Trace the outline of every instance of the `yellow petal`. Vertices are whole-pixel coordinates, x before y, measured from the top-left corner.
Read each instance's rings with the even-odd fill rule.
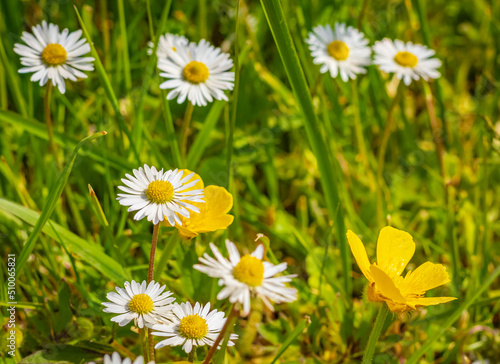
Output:
[[[218,216],[225,214],[230,211],[233,205],[233,198],[231,194],[225,188],[217,186],[209,185],[204,190],[205,200],[210,203],[210,207],[207,212],[211,215]]]
[[[370,273],[370,263],[367,255],[366,250],[362,242],[356,234],[349,229],[347,233],[347,238],[353,255],[356,261],[358,266],[366,278],[371,282],[373,282],[373,279]]]
[[[209,232],[221,229],[225,229],[233,223],[234,217],[231,215],[224,215],[205,220],[199,223],[196,227],[196,231],[199,233]]]
[[[179,216],[182,222],[182,226],[176,225],[180,235],[185,239],[190,239],[196,236],[200,233],[209,232],[221,229],[225,229],[233,222],[234,217],[226,213],[232,208],[233,202],[232,196],[225,188],[217,186],[207,186],[204,190],[204,203],[192,203],[199,207],[200,213],[191,212],[189,218]]]
[[[415,307],[418,306],[424,306],[435,305],[443,303],[446,303],[458,299],[454,297],[418,297],[420,298],[409,299],[407,303],[407,304]]]
[[[396,286],[393,280],[386,272],[381,269],[376,265],[372,264],[370,267],[370,272],[374,280],[375,286],[380,292],[383,296],[389,299],[398,303],[404,303],[405,299],[398,288]]]
[[[415,244],[411,235],[406,232],[390,227],[384,227],[380,232],[377,243],[377,263],[378,267],[388,274],[391,278],[400,275],[412,257],[415,251]]]
[[[449,276],[444,266],[440,264],[435,264],[430,262],[426,262],[407,274],[401,284],[401,290],[404,295],[423,295],[426,291],[447,283],[450,282]]]

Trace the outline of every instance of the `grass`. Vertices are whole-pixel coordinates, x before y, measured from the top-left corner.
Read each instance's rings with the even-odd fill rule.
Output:
[[[496,362],[500,351],[498,339],[500,252],[498,246],[500,230],[498,100],[500,8],[495,2],[478,1],[334,2],[323,0],[210,2],[205,0],[161,1],[111,1],[65,2],[0,0],[0,245],[2,282],[7,282],[7,254],[17,256],[17,299],[16,322],[18,348],[13,359],[6,349],[9,299],[3,284],[0,293],[0,312],[2,323],[0,357],[7,363],[85,363],[117,350],[122,357],[142,355],[140,336],[130,326],[118,327],[101,308],[107,293],[127,280],[146,280],[153,227],[145,220],[137,221],[115,200],[120,178],[143,163],[167,169],[185,167],[197,172],[206,184],[226,187],[233,195],[233,224],[226,230],[202,234],[190,241],[182,241],[173,228],[161,226],[154,278],[171,289],[178,301],[211,302],[214,307],[229,312],[229,302],[215,299],[219,290],[216,281],[191,268],[212,242],[222,248],[225,238],[233,240],[242,251],[253,251],[257,234],[262,232],[269,262],[288,262],[287,274],[298,274],[292,284],[298,291],[298,301],[277,306],[274,314],[256,299],[249,317],[236,319],[237,346],[218,351],[214,363],[361,363],[380,306],[366,298],[366,281],[352,258],[345,235],[348,228],[360,235],[373,261],[379,229],[388,224],[411,233],[417,249],[407,271],[427,261],[446,265],[452,281],[427,293],[431,296],[455,296],[458,300],[400,316],[389,313],[373,352],[373,363],[455,363],[463,360]],[[399,89],[394,79],[372,66],[351,85],[319,72],[303,39],[314,26],[339,21],[359,28],[371,42],[387,37],[429,45],[443,62],[440,79],[425,85],[420,81]],[[181,132],[186,106],[166,98],[156,66],[156,57],[147,55],[148,42],[167,32],[183,34],[194,42],[204,37],[230,54],[236,65],[237,81],[229,99],[194,108],[188,132],[187,155],[181,155]],[[59,166],[51,151],[43,110],[45,89],[17,72],[21,63],[12,48],[22,33],[45,19],[71,31],[81,29],[92,45],[95,71],[79,82],[67,82],[64,96],[54,87],[50,107]],[[156,350],[157,363],[186,360],[187,356],[179,347]],[[393,124],[382,163],[378,159],[388,117]],[[208,347],[197,349],[196,361],[204,360]],[[436,152],[435,137],[440,137],[445,153]]]

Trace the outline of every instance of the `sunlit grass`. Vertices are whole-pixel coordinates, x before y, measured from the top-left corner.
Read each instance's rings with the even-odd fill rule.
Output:
[[[96,1],[78,2],[0,1],[0,243],[2,282],[7,282],[7,254],[16,254],[17,309],[16,320],[18,348],[13,359],[6,347],[9,302],[6,285],[0,291],[2,323],[0,356],[8,363],[83,363],[101,360],[105,353],[119,352],[122,358],[143,355],[141,337],[132,325],[119,327],[102,308],[107,293],[131,280],[141,282],[147,278],[153,227],[146,219],[138,221],[115,199],[122,177],[145,163],[163,169],[188,168],[200,175],[205,186],[222,186],[232,193],[234,222],[225,230],[201,233],[192,240],[183,240],[175,227],[160,226],[153,278],[182,301],[209,303],[219,311],[232,312],[230,302],[216,298],[220,288],[216,280],[192,268],[213,242],[226,255],[224,239],[234,241],[243,255],[263,243],[266,261],[289,264],[283,274],[297,274],[290,285],[298,290],[298,300],[274,306],[276,313],[255,299],[248,317],[235,317],[236,346],[217,351],[215,363],[360,363],[367,347],[374,350],[373,363],[440,363],[496,361],[500,353],[498,340],[499,286],[499,114],[499,6],[494,2],[351,2],[262,0],[258,2],[160,1]],[[428,261],[446,266],[451,282],[429,291],[428,297],[455,296],[455,301],[398,315],[388,312],[387,319],[375,324],[381,304],[368,300],[365,279],[352,258],[346,235],[348,228],[360,235],[370,258],[376,256],[377,234],[386,224],[411,233],[417,247],[406,272]],[[314,26],[343,22],[363,32],[371,45],[385,37],[427,45],[443,63],[440,79],[400,86],[395,78],[371,65],[352,82],[330,77],[314,64],[305,40]],[[236,74],[234,91],[226,93],[230,101],[217,100],[205,107],[190,107],[165,98],[155,54],[160,34],[182,34],[195,43],[204,38],[231,55]],[[44,115],[45,88],[30,81],[30,74],[19,74],[20,62],[13,49],[23,33],[44,19],[72,32],[81,28],[91,47],[95,70],[78,82],[66,81],[66,94],[53,89],[48,102],[53,128],[53,153]],[[210,347],[202,346],[190,357],[179,347],[156,349],[156,362],[203,361]],[[381,331],[378,341],[369,340],[374,325]],[[186,129],[186,150],[183,154],[183,124]],[[153,41],[153,55],[147,55],[148,42]]]

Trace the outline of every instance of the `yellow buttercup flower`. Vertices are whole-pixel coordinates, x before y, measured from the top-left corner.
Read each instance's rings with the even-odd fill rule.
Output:
[[[420,306],[434,305],[451,301],[457,299],[453,297],[424,297],[426,291],[450,282],[446,269],[443,265],[427,262],[421,265],[413,271],[408,272],[405,277],[400,276],[415,252],[415,244],[411,235],[406,232],[390,227],[385,227],[380,232],[377,243],[377,262],[370,264],[365,248],[359,237],[350,230],[346,233],[351,250],[360,269],[369,282],[368,297],[373,302],[385,301],[392,312],[401,313],[415,309]]]
[[[225,229],[233,222],[234,217],[228,214],[233,205],[233,199],[231,194],[223,187],[212,185],[205,187],[201,178],[196,173],[191,180],[199,179],[199,181],[187,191],[191,189],[204,189],[204,203],[191,203],[199,209],[199,214],[191,214],[189,218],[179,216],[183,226],[175,225],[181,237],[185,239],[192,239],[200,233],[211,232],[221,229]],[[191,173],[189,170],[183,170],[186,172]]]

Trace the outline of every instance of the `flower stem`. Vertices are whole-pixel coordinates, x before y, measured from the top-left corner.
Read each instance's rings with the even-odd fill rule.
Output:
[[[148,281],[147,279],[148,284],[153,280],[154,272],[154,266],[155,256],[158,238],[160,223],[154,225],[154,226],[150,256],[148,272]],[[155,361],[155,353],[154,342],[152,333],[152,329],[148,329],[149,354],[150,361]]]
[[[447,188],[446,173],[444,161],[445,148],[442,137],[443,133],[443,128],[441,128],[437,119],[435,110],[434,105],[432,92],[430,86],[427,82],[423,82],[423,87],[425,96],[426,104],[429,116],[430,124],[433,136],[433,140],[435,144],[437,156],[442,177],[445,195],[445,199],[447,199]]]
[[[188,356],[188,362],[192,363],[194,362],[195,352],[195,348],[194,346]]]
[[[232,323],[238,314],[239,312],[232,304],[230,312],[223,327],[215,341],[213,345],[210,349],[205,359],[202,364],[209,364],[217,349],[220,343],[224,337],[226,332],[228,328]]]
[[[385,186],[383,178],[384,167],[385,163],[385,158],[386,152],[392,129],[394,126],[394,117],[393,119],[394,110],[401,97],[403,93],[403,84],[401,81],[398,86],[396,94],[393,99],[390,106],[387,114],[387,118],[383,136],[380,145],[378,155],[378,160],[377,181],[379,185],[379,190],[377,196],[377,213],[379,222],[383,224],[383,206],[382,208],[383,191]]]
[[[144,329],[140,329],[140,334],[143,352],[144,361],[147,362],[149,362],[148,357],[148,348],[146,338],[146,328],[142,328]]]
[[[61,167],[57,154],[56,146],[54,140],[53,132],[53,128],[51,116],[51,99],[52,83],[48,82],[47,84],[45,97],[44,98],[44,108],[46,125],[49,138],[49,148],[53,155],[58,166]]]
[[[389,310],[387,304],[383,303],[377,316],[375,323],[371,332],[367,346],[364,353],[362,363],[365,364],[372,364],[373,355],[375,350],[375,347],[385,323]]]
[[[153,280],[154,272],[154,264],[157,245],[159,229],[160,226],[159,223],[155,225],[154,226],[150,256],[148,274],[148,281],[147,279],[148,284]]]
[[[153,331],[150,327],[148,330],[148,334],[149,352],[149,357],[151,361],[155,361],[155,347],[154,338],[152,334]]]
[[[184,161],[186,158],[187,144],[188,132],[191,119],[194,108],[194,106],[189,100],[187,105],[185,113],[181,130],[181,154]]]
[[[364,137],[363,131],[363,127],[361,121],[359,105],[359,94],[357,86],[357,80],[352,80],[352,100],[355,111],[354,112],[354,122],[356,137],[358,145],[358,150],[365,168],[369,183],[370,190],[376,189],[376,183],[374,180],[374,176],[371,169],[368,157],[367,149]]]

